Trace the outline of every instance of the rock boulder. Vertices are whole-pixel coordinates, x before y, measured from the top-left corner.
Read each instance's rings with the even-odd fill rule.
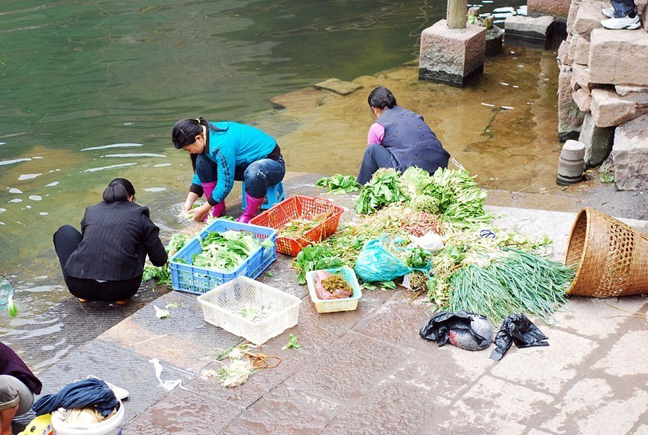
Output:
[[[648,113],[620,126],[616,130],[614,136],[614,142],[611,155],[614,162],[615,180],[617,188],[621,190],[643,190],[648,189],[648,128]]]

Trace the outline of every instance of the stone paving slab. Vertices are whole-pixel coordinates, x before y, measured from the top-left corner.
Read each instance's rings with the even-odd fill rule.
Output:
[[[262,345],[258,352],[282,358],[278,367],[260,370],[240,387],[228,390],[203,374],[221,364],[214,359],[219,352],[244,340],[206,323],[195,296],[173,291],[161,295],[84,346],[73,351],[41,376],[50,393],[72,381],[93,374],[131,391],[123,434],[374,433],[434,433],[570,434],[574,433],[641,434],[648,428],[648,376],[645,359],[648,337],[647,321],[648,303],[644,296],[602,300],[573,297],[551,326],[535,322],[549,338],[550,347],[519,349],[513,346],[499,363],[489,359],[490,350],[470,352],[424,340],[417,333],[426,321],[428,304],[421,298],[411,302],[412,293],[405,289],[364,291],[357,311],[318,314],[304,286],[297,285],[290,257],[281,255],[259,280],[301,298],[298,324]],[[553,238],[556,246],[564,246],[575,214],[496,208],[500,212],[499,225]],[[182,380],[181,385],[166,393],[156,377],[150,358],[159,358],[164,368],[162,380]],[[354,196],[323,195],[351,210]],[[301,349],[283,349],[291,333],[298,337]],[[153,305],[170,310],[171,318],[157,319]],[[309,187],[308,193],[317,193],[311,181],[294,180]],[[342,219],[353,219],[353,213],[346,212]]]
[[[74,381],[84,379],[90,374],[129,391],[129,397],[124,403],[126,413],[125,422],[144,412],[155,403],[166,396],[167,392],[160,384],[156,377],[153,364],[146,358],[124,349],[96,341],[92,341],[70,353],[67,357],[51,368],[38,375],[44,386],[42,395],[57,393],[61,388]],[[175,368],[162,362],[163,371],[161,376],[164,381],[177,379],[185,381],[193,377],[192,373]]]
[[[195,372],[207,365],[218,354],[217,349],[226,349],[241,342],[241,338],[206,323],[204,319],[201,306],[194,295],[174,291],[163,296],[97,338],[100,341],[125,348],[149,358],[157,358],[180,368]],[[171,312],[168,318],[160,319],[156,316],[154,305]]]

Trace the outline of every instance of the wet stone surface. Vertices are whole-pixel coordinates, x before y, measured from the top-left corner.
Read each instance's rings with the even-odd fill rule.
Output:
[[[264,433],[298,433],[311,434],[320,433],[335,416],[348,413],[349,407],[300,390],[282,385],[266,395],[243,412],[226,427],[223,432],[235,434]]]
[[[217,433],[234,417],[241,411],[236,407],[181,388],[177,388],[150,409],[147,413],[140,416],[124,427],[122,434],[143,435],[148,434],[153,435],[163,433],[202,434],[210,434]]]
[[[66,351],[55,364],[39,374],[45,386],[44,394],[55,392],[71,381],[92,374],[129,390],[123,434],[149,434],[350,433],[456,433],[555,434],[592,433],[603,427],[605,433],[640,433],[648,424],[646,385],[648,381],[643,354],[648,303],[644,297],[603,300],[572,298],[553,326],[536,323],[549,338],[550,347],[519,349],[513,346],[499,363],[488,359],[492,348],[474,353],[448,345],[441,347],[418,336],[419,329],[426,321],[428,304],[422,297],[410,303],[412,293],[406,289],[365,291],[356,311],[318,314],[305,286],[297,285],[291,257],[281,256],[259,279],[265,283],[302,299],[298,324],[250,351],[282,359],[276,368],[261,369],[237,388],[225,388],[205,374],[221,365],[215,358],[224,350],[245,340],[205,322],[196,296],[177,292],[155,292],[147,304],[103,308],[67,306],[77,317],[78,338],[68,328],[61,340],[90,340]],[[564,247],[572,214],[506,208],[508,229],[520,224],[530,229],[536,216],[542,215],[542,230]],[[312,186],[315,176],[297,176],[285,184],[290,195],[303,184],[310,195],[322,192]],[[170,393],[161,387],[150,358],[161,360],[163,381],[182,380]],[[354,195],[323,195],[338,204],[351,209]],[[292,333],[298,337],[301,349],[283,349]],[[158,319],[153,305],[170,310],[170,318]],[[95,332],[102,325],[108,329],[101,336]],[[342,220],[354,218],[347,211]]]
[[[377,382],[383,379],[393,364],[408,354],[408,350],[389,345],[362,335],[350,332],[344,336],[315,358],[309,366],[297,373],[286,382],[288,386],[304,389],[306,391],[340,403],[360,399],[364,392]]]
[[[42,394],[55,394],[62,388],[72,382],[84,379],[90,375],[97,377],[129,391],[129,397],[123,402],[126,413],[125,422],[140,414],[166,395],[166,392],[156,377],[153,364],[146,358],[131,351],[99,342],[93,341],[75,350],[54,367],[38,375],[44,386]],[[167,364],[162,363],[163,370],[161,376],[162,380],[180,380],[184,382],[193,377],[192,373],[177,369]]]
[[[184,369],[196,371],[208,364],[211,358],[218,354],[217,349],[226,349],[240,342],[241,338],[206,323],[199,303],[194,295],[172,291],[142,309],[137,313],[99,337],[99,340],[130,349],[149,358],[157,358]],[[154,305],[170,312],[170,317],[160,319],[156,315]]]

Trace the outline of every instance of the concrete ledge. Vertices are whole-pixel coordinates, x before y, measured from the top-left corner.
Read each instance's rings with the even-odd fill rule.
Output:
[[[550,48],[552,34],[554,26],[554,19],[550,16],[537,17],[537,18],[525,16],[508,16],[505,22],[505,36],[507,45],[509,45]]]

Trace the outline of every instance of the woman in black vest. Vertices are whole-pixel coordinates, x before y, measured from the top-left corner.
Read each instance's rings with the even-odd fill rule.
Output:
[[[103,193],[103,201],[93,206],[87,208],[81,223],[81,233],[75,228],[69,225],[63,225],[54,235],[54,245],[59,258],[65,281],[70,292],[83,301],[87,300],[113,302],[124,304],[136,293],[141,283],[144,264],[147,254],[154,265],[161,266],[167,262],[167,254],[163,245],[159,238],[159,228],[149,219],[149,209],[135,203],[135,190],[129,180],[118,178],[111,181]]]
[[[378,168],[393,168],[401,172],[412,166],[416,166],[427,171],[432,174],[439,168],[446,168],[450,157],[449,153],[444,149],[434,133],[424,121],[422,116],[398,106],[395,97],[389,89],[381,86],[376,88],[370,93],[368,100],[373,116],[377,118],[376,122],[372,125],[369,131],[367,148],[365,152],[357,180],[361,184],[367,183]]]

